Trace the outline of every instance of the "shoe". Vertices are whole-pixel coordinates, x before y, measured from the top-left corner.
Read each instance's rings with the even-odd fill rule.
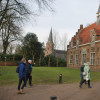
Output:
[[[81,87],[83,86],[79,85],[80,88],[83,88]]]
[[[23,89],[21,89],[20,92],[22,94],[24,94]]]
[[[90,86],[88,86],[88,88],[93,88]]]
[[[21,94],[21,92],[22,91],[18,90],[17,94]]]

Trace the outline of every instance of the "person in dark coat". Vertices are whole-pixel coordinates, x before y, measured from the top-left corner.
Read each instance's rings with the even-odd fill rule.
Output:
[[[23,57],[19,65],[19,78],[18,91],[17,93],[20,94],[20,93],[23,94],[24,93],[23,90],[26,84],[26,69],[25,65],[26,63],[26,59],[24,58]],[[21,87],[22,82],[23,80],[23,85]]]
[[[81,78],[80,85],[83,80],[83,76],[85,75],[83,75],[85,64],[84,62],[84,66],[83,64],[80,69],[81,73]],[[86,80],[85,83],[86,85]]]
[[[86,81],[88,82],[88,88],[92,88],[90,85],[90,69],[89,64],[91,63],[87,62],[85,65],[84,69],[85,75],[83,76],[83,80],[80,84],[80,88],[81,88],[83,83]]]
[[[28,63],[26,65],[26,84],[29,79],[29,86],[32,86],[32,73],[31,75],[32,71],[32,60],[28,60]]]

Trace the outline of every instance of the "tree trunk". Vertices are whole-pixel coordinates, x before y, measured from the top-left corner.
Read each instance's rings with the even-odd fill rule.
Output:
[[[2,1],[3,0],[0,0],[0,5]]]
[[[9,43],[7,41],[3,41],[3,54],[7,54],[6,53]]]
[[[34,63],[34,54],[33,56],[33,65]]]
[[[41,56],[40,54],[39,65],[40,67],[41,61]]]
[[[1,25],[3,20],[7,12],[8,4],[9,4],[9,0],[7,0],[6,6],[4,10],[4,12],[0,20],[0,27]],[[0,4],[1,2],[3,0],[0,0]]]

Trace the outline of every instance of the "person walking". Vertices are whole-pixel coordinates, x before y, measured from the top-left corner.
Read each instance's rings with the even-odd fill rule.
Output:
[[[83,75],[84,77],[83,73],[84,75],[83,71],[84,73],[85,62],[81,67],[80,69],[81,73],[81,79],[80,84],[83,80]],[[86,80],[85,83],[86,85]]]
[[[23,94],[24,93],[23,90],[26,84],[26,69],[25,65],[26,63],[26,59],[24,58],[23,57],[19,65],[19,78],[18,91],[17,93],[19,94]],[[22,82],[22,80],[23,81],[23,85]],[[22,87],[21,85],[22,84]]]
[[[26,84],[29,79],[29,86],[32,86],[32,60],[28,60],[28,63],[26,65]]]
[[[83,77],[83,80],[80,84],[80,88],[81,88],[83,83],[86,81],[88,81],[88,88],[92,88],[90,85],[90,70],[89,63],[88,61],[85,65],[84,69],[84,73],[85,73]]]

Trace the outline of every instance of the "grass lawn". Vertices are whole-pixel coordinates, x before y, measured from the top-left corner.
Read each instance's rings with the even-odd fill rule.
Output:
[[[59,80],[59,75],[62,74],[62,82],[65,83],[70,83],[79,82],[80,80],[80,70],[76,69],[71,69],[64,67],[34,67],[32,73],[32,83],[35,84],[58,84]],[[16,72],[16,66],[8,66],[10,67],[6,66],[7,67],[3,66],[5,67],[0,67],[0,86],[10,85],[14,85],[18,84],[18,74]],[[91,81],[100,81],[100,72],[91,72]]]

